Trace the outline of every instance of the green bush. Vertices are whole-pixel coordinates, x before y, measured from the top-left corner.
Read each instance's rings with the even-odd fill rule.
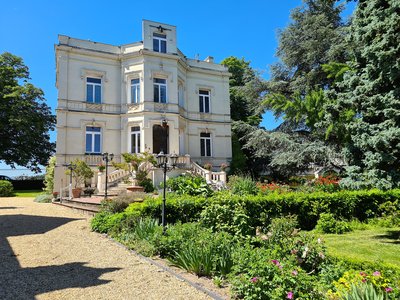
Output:
[[[158,247],[160,256],[165,257],[172,254],[172,253],[179,252],[186,242],[192,239],[196,236],[200,235],[200,233],[203,229],[199,223],[177,223],[176,225],[170,226],[166,232],[166,234],[161,237]]]
[[[187,174],[173,178],[168,179],[167,183],[167,187],[177,194],[182,195],[187,195],[194,196],[201,195],[207,197],[211,196],[213,192],[203,177],[191,175],[192,174]]]
[[[213,263],[214,255],[213,250],[210,244],[205,244],[189,243],[184,248],[177,252],[175,254],[173,257],[169,258],[174,265],[193,273],[199,276],[211,276],[213,273]]]
[[[319,219],[315,228],[318,231],[324,233],[328,233],[343,234],[343,233],[352,231],[351,227],[348,223],[344,221],[336,220],[333,214],[329,213],[324,213],[320,215],[320,219]]]
[[[118,213],[122,212],[132,203],[136,201],[137,201],[138,197],[142,197],[143,195],[135,193],[129,193],[131,194],[126,194],[110,199],[103,200],[101,203],[101,207],[102,211],[106,211],[110,213]],[[139,199],[142,200],[144,199]]]
[[[48,165],[46,167],[46,172],[44,182],[45,186],[45,190],[48,194],[52,194],[53,193],[54,185],[54,171],[56,164],[56,158],[57,157],[53,156],[49,159]]]
[[[253,227],[263,226],[265,221],[262,216],[276,217],[282,215],[297,215],[300,228],[310,230],[315,227],[321,213],[332,213],[336,219],[350,220],[354,218],[363,221],[371,218],[380,216],[379,205],[386,202],[394,202],[400,198],[400,189],[387,191],[374,190],[366,191],[341,191],[334,193],[326,193],[322,192],[306,193],[295,192],[282,194],[276,194],[248,196],[238,198],[232,196],[230,201],[238,201],[242,202],[254,222]]]
[[[268,233],[264,242],[264,246],[269,249],[273,250],[276,256],[287,259],[288,258],[292,259],[292,261],[308,273],[318,274],[322,269],[323,264],[326,262],[326,249],[324,244],[312,234],[300,232],[296,227],[297,225],[297,221],[295,216],[286,216],[288,217],[277,218],[273,219],[268,229]]]
[[[13,196],[13,193],[14,191],[12,183],[6,180],[0,180],[0,197],[8,197]]]
[[[153,219],[149,218],[131,218],[127,217],[122,223],[123,225],[114,229],[112,233],[115,234],[117,239],[129,247],[135,250],[139,253],[146,256],[152,256],[158,253],[157,245],[159,244],[158,241],[162,235],[162,229],[159,225],[158,220]],[[115,230],[118,228],[120,230]]]
[[[256,183],[250,177],[246,176],[247,177],[236,176],[233,176],[229,177],[228,187],[231,191],[233,194],[240,195],[256,195],[259,191],[259,190]]]
[[[112,213],[106,211],[102,211],[98,213],[97,213],[91,221],[91,229],[94,231],[101,233],[107,233],[113,230],[117,232],[119,228],[120,229],[121,224],[125,219],[126,218],[126,214],[122,213],[110,214]]]
[[[134,239],[139,240],[147,240],[152,239],[155,234],[159,232],[159,224],[158,220],[149,218],[140,218],[134,227],[132,233],[134,237]]]
[[[372,218],[381,217],[383,213],[379,208],[381,204],[396,203],[400,200],[400,190],[383,191],[372,190],[370,191],[341,191],[334,193],[317,192],[311,193],[294,192],[282,194],[254,195],[233,195],[228,191],[218,192],[211,198],[198,196],[167,194],[166,209],[166,219],[168,224],[179,222],[191,222],[198,221],[203,210],[209,206],[217,204],[221,206],[234,207],[238,204],[248,216],[252,218],[242,218],[249,228],[266,227],[272,218],[291,215],[297,215],[299,227],[304,230],[312,230],[316,225],[322,213],[332,214],[335,219],[349,220],[356,219],[363,221]],[[127,215],[133,214],[137,216],[148,217],[159,219],[161,215],[162,198],[147,198],[143,203],[132,203],[124,210]],[[124,206],[117,208],[109,208],[108,211],[121,211]],[[214,210],[209,208],[210,213]]]
[[[229,233],[237,237],[243,237],[249,235],[254,235],[255,231],[253,227],[250,226],[250,218],[245,209],[241,204],[229,201],[230,202],[216,203],[212,203],[208,206],[201,212],[201,216],[200,221],[205,227],[211,228],[213,232],[224,231]]]
[[[53,196],[50,194],[40,194],[35,197],[34,202],[43,203],[50,203],[52,202]]]
[[[154,192],[155,189],[151,179],[149,178],[143,178],[138,184],[144,188],[144,192],[146,193],[150,193]]]
[[[290,248],[292,243],[293,238],[298,234],[297,228],[298,224],[296,216],[290,216],[280,218],[276,218],[272,219],[271,223],[267,229],[267,235],[268,239],[265,241],[271,246],[276,246],[281,247]]]
[[[225,232],[213,233],[208,229],[197,227],[197,232],[192,234],[179,248],[168,256],[168,259],[175,265],[194,273],[199,276],[226,275],[230,272],[234,263],[232,255],[235,244],[231,235]]]
[[[197,221],[200,217],[201,211],[208,205],[209,199],[201,196],[175,195],[167,194],[166,205],[166,220],[168,224],[180,222],[190,222]],[[159,198],[147,198],[143,203],[132,203],[125,211],[128,215],[133,213],[145,217],[150,217],[158,220],[161,216],[162,198],[158,197]]]

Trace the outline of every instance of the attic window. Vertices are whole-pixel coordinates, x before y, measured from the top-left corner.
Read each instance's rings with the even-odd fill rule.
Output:
[[[153,33],[153,49],[155,52],[166,53],[166,36],[165,34]]]

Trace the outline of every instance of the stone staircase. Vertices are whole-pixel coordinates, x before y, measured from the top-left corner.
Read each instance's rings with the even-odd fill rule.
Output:
[[[62,201],[54,201],[53,204],[58,205],[72,209],[81,213],[93,216],[100,210],[101,202],[104,199],[101,197],[93,197],[89,198],[78,198],[70,199],[64,198],[60,200]]]
[[[108,186],[107,192],[108,196],[117,196],[127,191],[127,187],[130,187],[131,185],[130,183],[118,182]],[[105,195],[105,191],[101,191],[97,193],[97,196],[104,197]]]

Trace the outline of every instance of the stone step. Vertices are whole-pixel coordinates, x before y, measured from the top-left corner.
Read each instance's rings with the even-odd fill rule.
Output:
[[[85,214],[92,216],[99,212],[100,208],[100,205],[97,205],[97,207],[92,207],[76,204],[69,202],[71,203],[59,202],[53,202],[53,204],[61,206],[66,207],[79,212]]]

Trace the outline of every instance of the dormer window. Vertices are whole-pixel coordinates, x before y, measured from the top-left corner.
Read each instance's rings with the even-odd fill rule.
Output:
[[[167,42],[165,34],[153,33],[153,49],[155,52],[166,53],[166,42]]]

